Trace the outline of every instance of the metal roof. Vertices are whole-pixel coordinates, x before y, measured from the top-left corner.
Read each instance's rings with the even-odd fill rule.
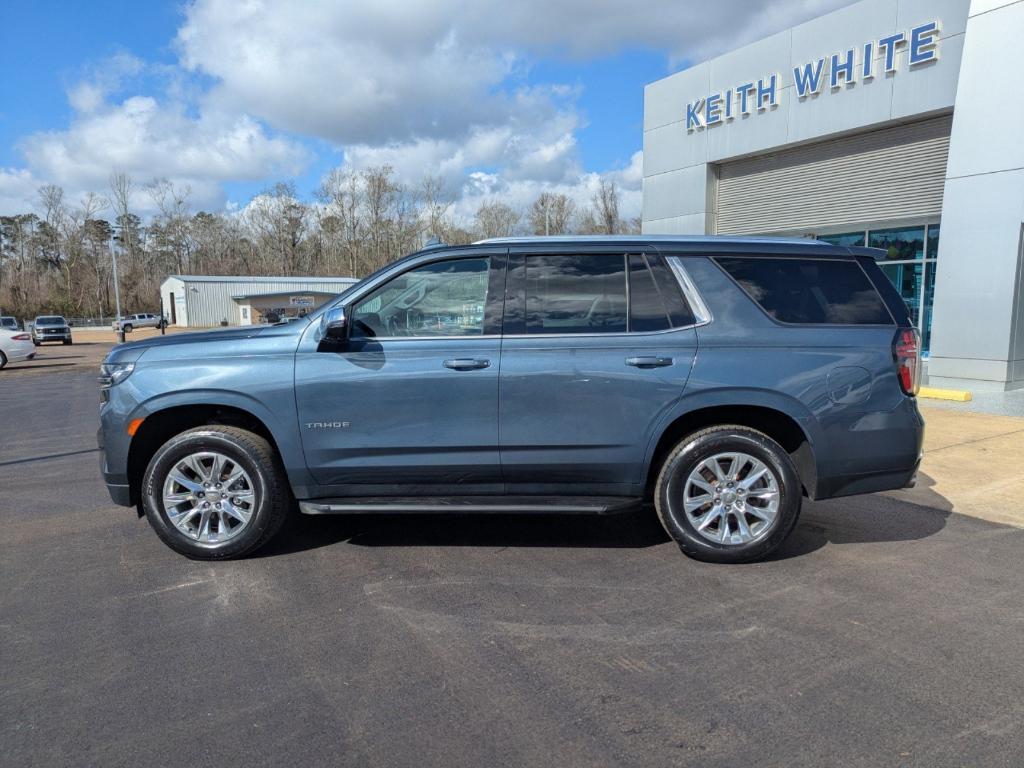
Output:
[[[337,295],[337,291],[323,291],[312,289],[299,289],[301,290],[283,291],[272,291],[261,293],[250,293],[230,296],[235,300],[258,298],[263,298],[279,296],[290,296],[306,294],[310,294],[330,297]]]

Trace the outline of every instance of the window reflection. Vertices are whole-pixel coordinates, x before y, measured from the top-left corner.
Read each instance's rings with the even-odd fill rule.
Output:
[[[927,237],[928,243],[927,254],[927,258],[932,259],[937,257],[939,244],[940,226],[939,224],[933,224],[928,226],[928,233]]]
[[[835,234],[819,235],[817,239],[834,245],[847,247],[856,246],[863,246],[865,242],[865,231],[861,231]]]
[[[920,259],[924,257],[924,250],[925,228],[921,226],[869,231],[868,236],[868,246],[882,249],[886,251],[885,260],[894,261]]]

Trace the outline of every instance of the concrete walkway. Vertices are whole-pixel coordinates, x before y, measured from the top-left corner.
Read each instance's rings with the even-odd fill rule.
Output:
[[[916,488],[886,494],[899,500],[1018,527],[1024,527],[1024,464],[1024,418],[974,412],[962,407],[932,404],[922,400],[921,410],[926,422],[924,459]]]

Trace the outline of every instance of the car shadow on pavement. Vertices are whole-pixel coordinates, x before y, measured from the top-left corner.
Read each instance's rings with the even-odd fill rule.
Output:
[[[38,362],[34,360],[25,362],[20,361],[10,364],[4,368],[4,373],[20,371],[30,371],[45,368],[64,367],[75,366],[76,364],[72,362]]]
[[[671,541],[657,519],[652,505],[647,504],[633,510],[612,515],[502,514],[481,515],[417,514],[307,516],[296,513],[281,534],[255,557],[273,557],[327,546],[343,541],[367,547],[502,547],[647,548]],[[793,534],[768,560],[782,560],[809,554],[829,544],[847,544],[893,542],[923,539],[943,530],[952,507],[944,497],[932,491],[926,507],[921,504],[920,486],[931,487],[935,483],[926,476],[920,476],[916,504],[881,493],[815,503],[805,500],[801,518]]]
[[[437,514],[433,513],[311,516],[295,514],[281,534],[255,556],[273,556],[326,546],[342,541],[368,547],[548,547],[599,548],[644,548],[668,542],[669,538],[655,517],[653,507],[646,505],[635,510],[609,515],[537,514]]]
[[[841,498],[820,502],[805,500],[800,520],[792,535],[767,560],[781,560],[808,554],[829,544],[864,544],[920,540],[937,534],[944,528],[952,511],[952,503],[934,490],[935,480],[919,472],[913,501],[908,500],[899,491]]]

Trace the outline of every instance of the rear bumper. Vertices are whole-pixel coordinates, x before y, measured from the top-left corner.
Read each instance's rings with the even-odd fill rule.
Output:
[[[906,398],[898,407],[888,412],[866,414],[851,427],[838,434],[828,436],[833,449],[827,461],[818,461],[818,480],[813,499],[823,499],[901,489],[913,486],[921,462],[924,433],[924,422],[913,398]]]
[[[31,359],[36,353],[35,345],[30,342],[20,342],[5,352],[9,362],[14,362]]]

